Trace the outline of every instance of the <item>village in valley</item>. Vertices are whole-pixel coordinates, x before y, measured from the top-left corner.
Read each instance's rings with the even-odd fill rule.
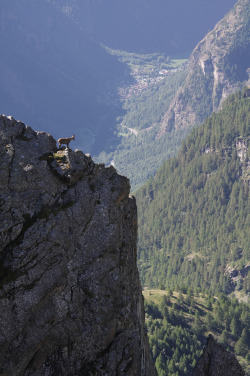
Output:
[[[159,83],[164,80],[166,76],[173,74],[186,68],[188,61],[186,58],[170,58],[169,56],[165,56],[159,53],[150,54],[146,54],[130,53],[125,51],[117,50],[113,50],[106,47],[105,48],[110,54],[118,56],[119,60],[129,66],[130,73],[134,80],[134,83],[130,85],[126,85],[126,84],[118,89],[119,96],[121,101],[124,102],[128,99],[139,94],[150,87]]]
[[[168,75],[174,74],[178,71],[183,70],[187,63],[187,59],[177,59],[161,64],[157,64],[158,61],[152,60],[149,65],[145,63],[139,66],[130,66],[131,70],[131,74],[135,81],[135,84],[130,85],[126,87],[119,88],[119,95],[122,101],[126,101],[128,99],[132,96],[137,95],[143,91],[156,84],[164,80],[164,78]],[[161,66],[164,65],[164,68]]]

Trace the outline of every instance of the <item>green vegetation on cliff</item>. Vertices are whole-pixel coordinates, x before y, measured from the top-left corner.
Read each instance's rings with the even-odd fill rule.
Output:
[[[250,99],[245,97],[244,92],[232,96],[225,102],[222,111],[209,117],[201,127],[194,129],[183,143],[178,156],[165,162],[156,175],[155,179],[150,179],[145,186],[136,193],[139,215],[139,232],[138,263],[143,285],[153,288],[180,288],[187,286],[215,294],[220,292],[229,293],[235,289],[247,293],[250,288],[249,272],[250,232],[249,168],[250,110]]]

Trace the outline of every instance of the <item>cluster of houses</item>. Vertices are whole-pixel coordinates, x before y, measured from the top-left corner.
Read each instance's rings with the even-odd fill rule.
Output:
[[[151,72],[146,71],[146,70],[142,68],[140,69],[134,69],[131,74],[134,78],[136,82],[135,84],[125,87],[119,88],[119,95],[122,101],[125,101],[131,97],[139,94],[143,91],[156,84],[163,80],[165,76],[176,71],[178,69],[164,69],[157,72],[156,69],[152,69]]]

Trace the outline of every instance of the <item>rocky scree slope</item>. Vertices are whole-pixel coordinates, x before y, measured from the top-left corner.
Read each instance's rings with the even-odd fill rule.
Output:
[[[144,317],[143,302],[136,262],[137,218],[135,198],[129,196],[129,182],[127,178],[118,175],[113,167],[106,168],[102,165],[95,165],[92,160],[81,152],[68,149],[59,151],[52,136],[43,132],[37,132],[10,117],[0,116],[0,292],[0,374],[6,376],[75,375],[156,375],[150,359],[147,339],[144,329]]]
[[[201,124],[203,120],[211,114],[221,108],[221,104],[229,95],[242,88],[245,84],[249,83],[250,55],[250,0],[238,0],[234,7],[197,46],[192,53],[189,60],[189,71],[184,85],[180,87],[168,110],[163,118],[161,128],[158,134],[158,138],[170,130]]]

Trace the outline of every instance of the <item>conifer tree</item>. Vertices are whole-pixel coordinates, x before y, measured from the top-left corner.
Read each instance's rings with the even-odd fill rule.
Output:
[[[238,336],[240,331],[240,325],[238,319],[234,316],[232,319],[230,326],[231,333],[235,336]]]
[[[207,312],[205,319],[206,327],[209,329],[207,330],[211,330],[213,326],[213,317],[211,313],[212,312]]]
[[[220,342],[225,346],[227,345],[228,337],[226,330],[223,330],[223,331],[220,338]]]
[[[235,348],[235,352],[240,355],[246,355],[246,354],[248,350],[248,335],[247,330],[245,327],[242,332],[241,336],[237,342],[236,343]]]

